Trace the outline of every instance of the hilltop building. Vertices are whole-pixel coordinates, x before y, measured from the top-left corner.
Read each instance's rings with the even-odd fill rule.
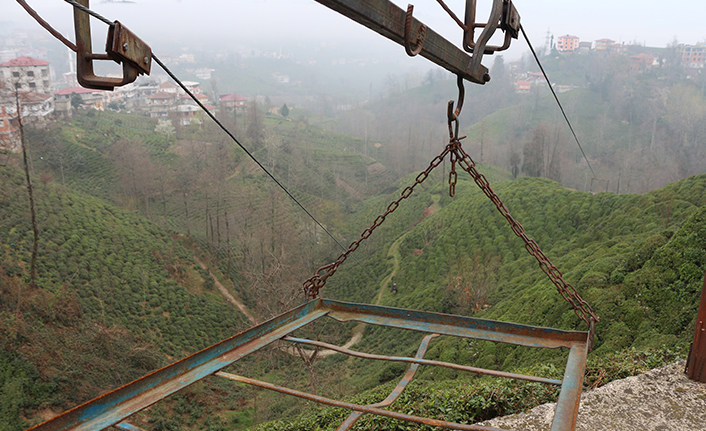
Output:
[[[604,51],[609,50],[615,45],[615,41],[605,38],[604,39],[600,39],[595,41],[594,49],[598,51]]]
[[[558,37],[556,45],[558,51],[563,52],[571,52],[576,50],[579,46],[579,39],[577,36],[569,35],[568,34],[563,36]]]
[[[40,60],[29,57],[18,57],[0,64],[0,77],[8,89],[17,87],[19,91],[28,92],[35,92],[45,94],[52,94],[50,63],[48,61]]]
[[[21,149],[21,142],[17,112],[17,98],[19,100],[23,122],[30,123],[41,124],[47,122],[49,117],[54,111],[54,99],[51,95],[39,93],[18,91],[16,98],[15,92],[10,92],[6,93],[0,97],[0,148],[9,150],[12,152],[19,152]]]
[[[681,44],[677,46],[677,52],[682,64],[689,68],[704,68],[704,64],[706,63],[706,42],[695,45],[689,45]]]
[[[530,92],[531,90],[532,82],[527,80],[518,80],[516,83],[516,92],[521,94],[525,94]]]
[[[655,58],[649,54],[642,53],[630,56],[630,73],[642,73],[646,71],[651,69],[651,68],[655,62]]]
[[[235,93],[230,93],[228,94],[221,94],[219,98],[221,106],[225,111],[230,112],[237,111],[235,112],[245,111],[247,103],[247,98],[244,97]]]
[[[46,123],[55,109],[51,83],[51,72],[49,62],[25,56],[21,56],[4,62],[0,66],[0,148],[16,152],[21,151],[21,141],[19,131],[19,125],[17,103],[19,101],[21,115],[24,123]]]

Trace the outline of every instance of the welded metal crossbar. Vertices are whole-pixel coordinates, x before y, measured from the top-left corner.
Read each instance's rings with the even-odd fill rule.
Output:
[[[324,316],[328,316],[339,321],[355,321],[422,332],[542,348],[569,348],[570,352],[561,387],[551,431],[573,431],[577,414],[589,342],[589,332],[568,331],[460,316],[368,305],[354,304],[322,299],[316,299],[268,321],[220,342],[201,351],[70,410],[30,429],[35,430],[98,430],[122,423],[126,418],[189,385],[212,374],[232,378],[230,374],[219,373],[222,369],[249,354],[287,336],[296,330]],[[404,420],[420,421],[402,414],[372,406],[360,406],[333,400],[321,399],[334,402],[358,412],[379,414]],[[454,424],[455,429],[493,429],[467,425]],[[424,423],[445,427],[443,421],[424,418]],[[262,386],[257,381],[236,376],[238,380]],[[404,360],[415,366],[423,363],[418,353],[415,362]],[[290,389],[276,387],[271,389],[293,394]]]
[[[371,354],[355,351],[324,342],[287,336],[283,340],[297,343],[313,345],[357,357],[368,359],[392,361],[423,365],[437,366],[486,375],[549,384],[561,386],[562,380],[551,379],[540,377],[499,371],[467,366],[440,361],[430,360],[414,357],[416,358],[401,357]]]

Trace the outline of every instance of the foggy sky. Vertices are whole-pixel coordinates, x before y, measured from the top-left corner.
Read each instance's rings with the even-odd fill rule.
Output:
[[[323,41],[360,47],[364,50],[389,49],[400,51],[401,62],[404,54],[400,47],[312,0],[135,0],[134,3],[114,3],[93,1],[90,7],[112,20],[119,20],[150,44],[156,54],[171,41],[182,45],[205,44],[222,49],[269,43],[273,47],[299,42]],[[706,27],[702,24],[706,13],[706,0],[681,0],[667,3],[654,0],[598,0],[582,1],[550,0],[516,0],[515,5],[522,18],[522,23],[536,47],[544,45],[547,31],[557,36],[571,34],[588,41],[607,38],[622,42],[639,42],[651,46],[664,47],[676,38],[683,43],[693,44],[706,39]],[[461,31],[434,0],[415,1],[415,17],[455,43],[461,39]],[[61,0],[29,0],[29,4],[62,33],[72,35],[72,7]],[[25,28],[40,28],[13,0],[1,0],[0,21],[11,22]],[[507,58],[517,58],[528,49],[523,40],[515,42]],[[465,2],[458,0],[446,0],[457,15],[462,16]],[[480,17],[487,15],[490,0],[478,0]],[[397,1],[404,9],[407,4]]]

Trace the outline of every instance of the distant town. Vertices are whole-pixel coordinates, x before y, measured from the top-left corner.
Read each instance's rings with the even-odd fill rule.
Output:
[[[188,126],[198,120],[197,113],[200,109],[182,88],[167,80],[166,75],[139,78],[133,83],[108,91],[89,89],[79,86],[73,64],[69,61],[70,71],[57,76],[50,63],[47,48],[34,48],[31,39],[19,33],[9,40],[0,40],[0,148],[16,152],[21,150],[17,114],[18,100],[23,118],[27,122],[49,122],[58,119],[70,119],[74,109],[110,110],[137,113],[157,119],[171,119],[175,125]],[[606,38],[593,41],[581,41],[578,36],[566,34],[557,38],[548,35],[543,51],[544,55],[603,53],[629,56],[630,73],[638,74],[663,65],[669,60],[658,53],[666,48],[651,48],[621,43]],[[234,93],[216,94],[213,89],[205,92],[199,82],[185,81],[184,85],[207,107],[221,112],[236,114],[246,109],[249,100],[244,96]],[[694,45],[678,44],[674,60],[687,69],[703,69],[706,62],[706,42]],[[529,93],[533,86],[547,85],[541,72],[531,72],[517,62],[509,66],[515,83],[515,92]],[[193,54],[187,53],[164,58],[169,64],[195,67],[187,70],[200,80],[209,80],[214,69],[202,66],[198,69]],[[269,78],[279,84],[290,84],[289,75],[274,71]],[[576,87],[566,83],[554,86],[558,93],[568,91]],[[65,61],[61,61],[61,69],[65,70]]]

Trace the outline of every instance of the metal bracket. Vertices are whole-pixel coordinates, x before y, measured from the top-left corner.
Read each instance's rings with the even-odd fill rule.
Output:
[[[519,35],[520,25],[520,17],[511,0],[493,0],[493,4],[490,16],[487,23],[480,23],[476,22],[476,8],[477,0],[467,0],[466,4],[465,25],[463,46],[465,51],[477,54],[480,50],[484,54],[492,54],[498,51],[503,51],[509,48],[512,38],[517,39]],[[502,46],[486,45],[498,27],[505,33],[505,38]],[[475,28],[482,28],[484,29],[476,42],[475,38]]]
[[[422,32],[421,28],[425,25],[410,15],[410,22],[406,27],[407,12],[388,0],[315,0],[321,4],[330,8],[403,46],[410,45],[409,38],[413,35],[418,35]],[[419,55],[423,56],[436,64],[465,79],[478,84],[484,84],[490,80],[487,68],[480,64],[480,57],[477,62],[460,49],[431,29],[427,27],[423,43]]]
[[[89,14],[74,6],[74,19],[76,39],[77,67],[77,79],[80,85],[87,88],[106,90],[112,90],[116,87],[122,86],[135,81],[138,75],[150,73],[152,55],[150,47],[124,26],[117,21],[109,28],[106,46],[106,54],[93,54],[92,47]],[[96,76],[93,69],[93,60],[112,60],[123,65],[123,78],[115,78]],[[76,0],[82,5],[88,7],[90,0]]]

